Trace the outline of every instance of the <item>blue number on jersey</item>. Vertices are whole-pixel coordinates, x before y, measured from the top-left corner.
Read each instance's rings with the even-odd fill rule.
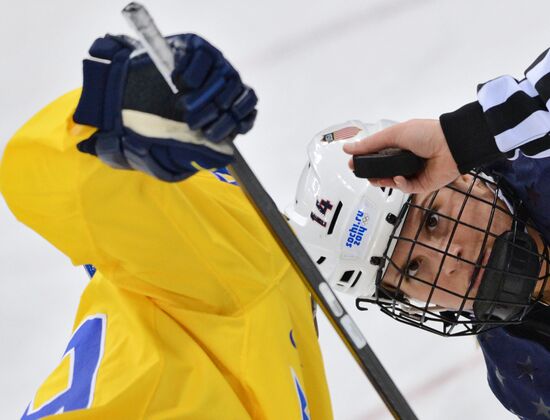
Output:
[[[73,334],[63,356],[72,358],[71,363],[71,369],[68,380],[68,388],[58,394],[34,410],[34,400],[30,403],[21,419],[38,419],[46,416],[90,407],[93,399],[96,376],[104,351],[106,323],[106,315],[98,314],[89,317],[79,326]]]

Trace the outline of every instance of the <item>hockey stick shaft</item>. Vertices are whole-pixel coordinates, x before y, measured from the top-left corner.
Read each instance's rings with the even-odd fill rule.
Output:
[[[233,142],[229,142],[234,152],[234,162],[229,169],[242,187],[248,198],[296,270],[300,277],[368,378],[394,417],[401,419],[417,419],[412,410],[368,344],[362,333],[340,302],[282,216],[274,202],[262,186]],[[172,51],[144,7],[134,2],[124,7],[123,14],[137,33],[146,50],[162,75],[174,92],[178,92],[171,79],[174,63]]]

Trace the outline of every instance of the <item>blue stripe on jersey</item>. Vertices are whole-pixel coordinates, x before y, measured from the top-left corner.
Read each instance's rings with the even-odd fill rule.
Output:
[[[211,172],[217,179],[223,182],[228,183],[232,185],[238,185],[238,184],[232,177],[227,168],[224,167]]]
[[[301,420],[311,420],[310,413],[307,400],[305,393],[295,372],[291,367],[291,374],[295,384],[300,407]]]

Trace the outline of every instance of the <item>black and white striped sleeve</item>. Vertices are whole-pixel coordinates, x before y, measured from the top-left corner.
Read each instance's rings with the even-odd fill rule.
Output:
[[[521,151],[524,155],[536,158],[550,157],[550,55],[550,49],[543,52],[525,72],[525,78],[519,81],[510,76],[501,76],[478,86],[478,101],[468,104],[453,112],[441,115],[440,121],[450,149],[461,172],[464,173],[473,168],[490,162],[504,156],[515,159]]]

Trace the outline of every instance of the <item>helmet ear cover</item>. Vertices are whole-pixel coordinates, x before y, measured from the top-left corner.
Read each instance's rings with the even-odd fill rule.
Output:
[[[517,230],[502,233],[496,239],[485,270],[473,308],[476,319],[485,322],[493,320],[498,321],[513,321],[522,319],[528,309],[541,267],[536,242],[525,232]]]

